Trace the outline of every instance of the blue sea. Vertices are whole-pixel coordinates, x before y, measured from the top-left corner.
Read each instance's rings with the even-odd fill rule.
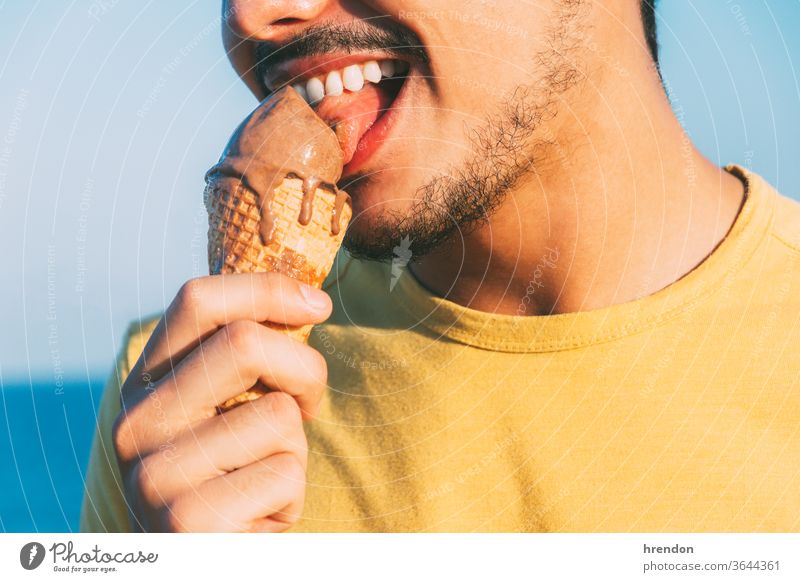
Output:
[[[91,379],[81,382],[70,382],[57,386],[54,382],[36,381],[9,382],[3,378],[0,382],[0,532],[77,532],[84,479],[88,456],[96,424],[96,413],[106,378]]]

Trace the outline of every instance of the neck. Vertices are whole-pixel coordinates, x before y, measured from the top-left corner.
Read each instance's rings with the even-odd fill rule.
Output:
[[[482,311],[515,315],[536,315],[575,312],[605,307],[647,296],[678,280],[704,260],[724,238],[738,214],[743,198],[742,182],[709,162],[693,147],[672,110],[653,67],[634,55],[620,61],[629,74],[622,80],[613,72],[582,86],[580,97],[564,96],[568,102],[545,132],[559,137],[544,161],[510,191],[503,205],[480,228],[443,244],[437,251],[409,265],[416,278],[432,292],[463,305]]]

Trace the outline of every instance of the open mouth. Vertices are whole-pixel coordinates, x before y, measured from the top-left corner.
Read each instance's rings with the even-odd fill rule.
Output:
[[[289,84],[313,107],[318,115],[336,132],[342,150],[345,165],[343,175],[353,174],[365,163],[385,140],[392,124],[398,98],[410,74],[411,66],[407,61],[390,58],[378,58],[374,56],[343,55],[338,57],[327,55],[322,60],[318,57],[298,59],[287,63],[278,70],[270,70],[263,80],[267,89],[273,91]]]

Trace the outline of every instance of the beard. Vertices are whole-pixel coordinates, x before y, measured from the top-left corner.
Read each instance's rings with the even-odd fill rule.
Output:
[[[363,260],[388,261],[394,257],[394,248],[402,240],[410,241],[410,249],[415,259],[421,258],[456,236],[465,236],[485,223],[522,177],[532,171],[545,140],[536,137],[537,129],[550,110],[546,105],[536,103],[529,87],[519,86],[499,113],[487,120],[468,137],[471,143],[469,158],[459,166],[434,177],[416,190],[410,208],[401,212],[388,210],[370,213],[368,224],[359,225],[356,215],[344,239],[344,246],[352,256]],[[342,186],[346,191],[352,186],[358,187],[359,177],[355,178]]]
[[[577,54],[581,36],[586,33],[580,27],[581,1],[572,0],[565,2],[549,33],[548,48],[532,57],[538,72],[536,82],[517,86],[509,98],[497,104],[480,126],[467,134],[465,139],[470,146],[468,159],[460,165],[434,177],[416,190],[411,207],[403,211],[382,211],[370,216],[369,224],[359,225],[356,216],[344,239],[344,246],[352,256],[364,260],[391,261],[395,256],[397,246],[409,251],[416,261],[457,236],[465,236],[487,222],[522,178],[535,171],[558,144],[552,135],[543,135],[542,124],[556,116],[560,96],[583,78]],[[359,179],[356,175],[344,188],[353,185],[357,188]]]

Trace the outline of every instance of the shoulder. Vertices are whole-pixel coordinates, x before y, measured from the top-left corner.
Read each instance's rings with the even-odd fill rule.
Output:
[[[80,530],[84,532],[132,532],[132,525],[128,517],[128,511],[121,485],[122,481],[114,452],[113,444],[112,427],[121,410],[120,395],[121,387],[130,372],[132,365],[139,357],[148,339],[158,323],[160,316],[152,315],[135,321],[129,324],[123,336],[115,367],[108,379],[97,413],[97,423],[91,449],[85,480],[85,487],[80,516]]]
[[[725,169],[745,182],[746,186],[750,195],[754,195],[758,206],[767,219],[765,223],[767,233],[773,242],[779,242],[779,247],[785,251],[789,251],[792,261],[800,252],[800,201],[795,199],[780,192],[763,177],[749,169],[736,164],[729,164]]]
[[[776,197],[774,219],[772,230],[772,235],[796,253],[800,254],[800,202],[797,201],[776,192]]]

